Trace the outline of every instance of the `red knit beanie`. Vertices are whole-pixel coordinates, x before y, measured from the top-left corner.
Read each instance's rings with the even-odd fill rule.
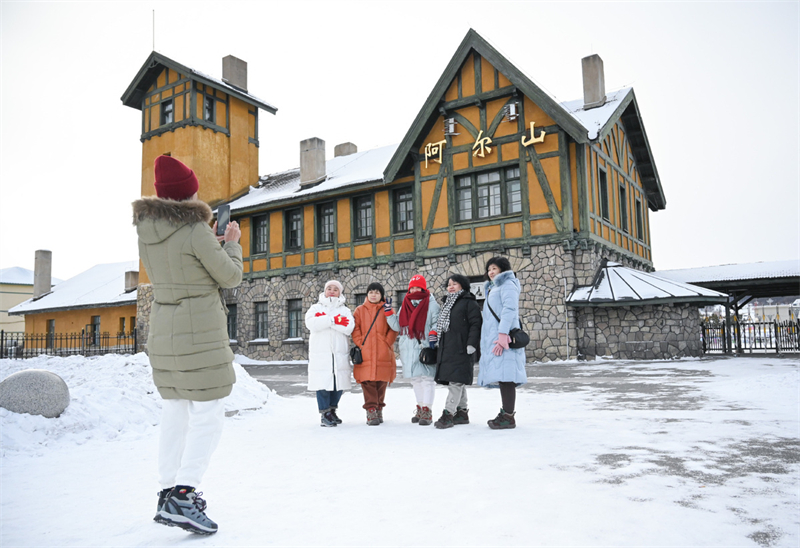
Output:
[[[155,178],[155,189],[158,197],[181,201],[188,198],[198,191],[199,185],[197,178],[194,172],[181,162],[169,156],[162,155],[156,158],[154,166]]]
[[[427,284],[425,278],[421,275],[415,275],[410,279],[409,284],[409,289],[412,287],[420,287],[423,291],[427,290]]]

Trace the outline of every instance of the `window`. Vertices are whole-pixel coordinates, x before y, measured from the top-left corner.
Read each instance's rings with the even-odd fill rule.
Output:
[[[252,224],[253,228],[253,235],[251,249],[252,254],[268,253],[268,215],[260,215],[253,218]]]
[[[173,122],[173,103],[172,99],[161,102],[160,125],[168,124]]]
[[[619,197],[620,217],[620,226],[623,231],[627,233],[629,231],[628,222],[628,206],[625,186],[620,184],[618,196]]]
[[[394,226],[395,232],[403,232],[412,231],[414,227],[413,214],[413,198],[411,188],[396,190],[394,194]]]
[[[132,317],[130,317],[130,324],[129,324],[131,332],[132,333],[135,331],[136,327],[136,317],[134,316]]]
[[[353,305],[355,306],[359,306],[364,303],[367,297],[367,293],[355,293],[353,299],[354,297]]]
[[[641,201],[637,199],[635,203],[635,211],[636,219],[635,217],[636,227],[636,236],[639,240],[644,241],[643,222],[643,216],[642,205]]]
[[[396,291],[396,299],[397,299],[395,303],[393,303],[393,308],[400,310],[401,307],[407,293],[407,291],[405,290],[400,290]]]
[[[46,325],[46,348],[50,349],[54,348],[55,332],[55,319],[48,319]]]
[[[264,302],[255,304],[256,335],[256,338],[261,339],[268,339],[268,303]]]
[[[372,196],[366,196],[364,197],[356,198],[353,202],[355,222],[355,235],[356,239],[371,238],[373,233],[372,208]]]
[[[522,211],[520,179],[520,172],[518,166],[501,170],[463,176],[456,178],[456,199],[459,221],[464,221],[487,218],[518,213]]]
[[[288,338],[301,338],[302,336],[303,319],[302,310],[302,299],[289,299],[287,308],[288,310]]]
[[[303,221],[302,210],[298,208],[299,209],[287,210],[285,214],[286,224],[286,238],[285,243],[287,249],[300,249],[302,240],[302,223]]]
[[[212,96],[206,95],[204,97],[204,120],[215,124],[216,113],[216,108],[215,110],[216,102]]]
[[[326,203],[318,206],[317,212],[318,218],[318,244],[322,245],[327,244],[333,244],[335,235],[335,211],[333,203]]]
[[[123,317],[119,319],[119,328],[118,333],[123,334],[126,332],[126,318]]]
[[[101,323],[100,320],[100,316],[91,316],[91,322],[89,331],[90,337],[90,344],[97,346],[100,344],[100,327]]]
[[[237,304],[228,304],[227,328],[228,334],[230,340],[236,340],[237,336]]]
[[[604,170],[600,169],[598,173],[598,180],[599,188],[600,212],[603,219],[609,221],[608,191],[607,182],[607,176]]]

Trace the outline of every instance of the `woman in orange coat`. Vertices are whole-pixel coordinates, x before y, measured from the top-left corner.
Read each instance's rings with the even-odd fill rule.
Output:
[[[367,296],[363,304],[357,307],[354,312],[355,327],[351,336],[355,345],[361,348],[363,362],[359,364],[354,364],[353,374],[356,381],[361,384],[365,402],[363,407],[367,412],[367,424],[372,426],[382,424],[385,393],[388,386],[396,378],[396,362],[393,346],[399,331],[399,322],[391,306],[391,298],[386,299],[383,285],[373,281],[368,287]]]

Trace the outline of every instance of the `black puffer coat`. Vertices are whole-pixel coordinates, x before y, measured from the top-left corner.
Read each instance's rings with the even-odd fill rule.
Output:
[[[450,312],[450,323],[448,331],[439,335],[439,347],[437,355],[437,367],[435,377],[435,381],[440,384],[447,384],[455,382],[471,385],[473,381],[474,364],[478,358],[482,321],[481,311],[472,292],[466,291],[456,300]],[[476,352],[470,355],[466,352],[468,344],[475,348]],[[448,298],[444,296],[443,303]]]

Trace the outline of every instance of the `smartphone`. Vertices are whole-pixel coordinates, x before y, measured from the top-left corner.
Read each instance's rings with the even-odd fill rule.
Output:
[[[220,205],[217,210],[217,224],[216,235],[223,236],[225,233],[226,228],[230,221],[230,205]]]

